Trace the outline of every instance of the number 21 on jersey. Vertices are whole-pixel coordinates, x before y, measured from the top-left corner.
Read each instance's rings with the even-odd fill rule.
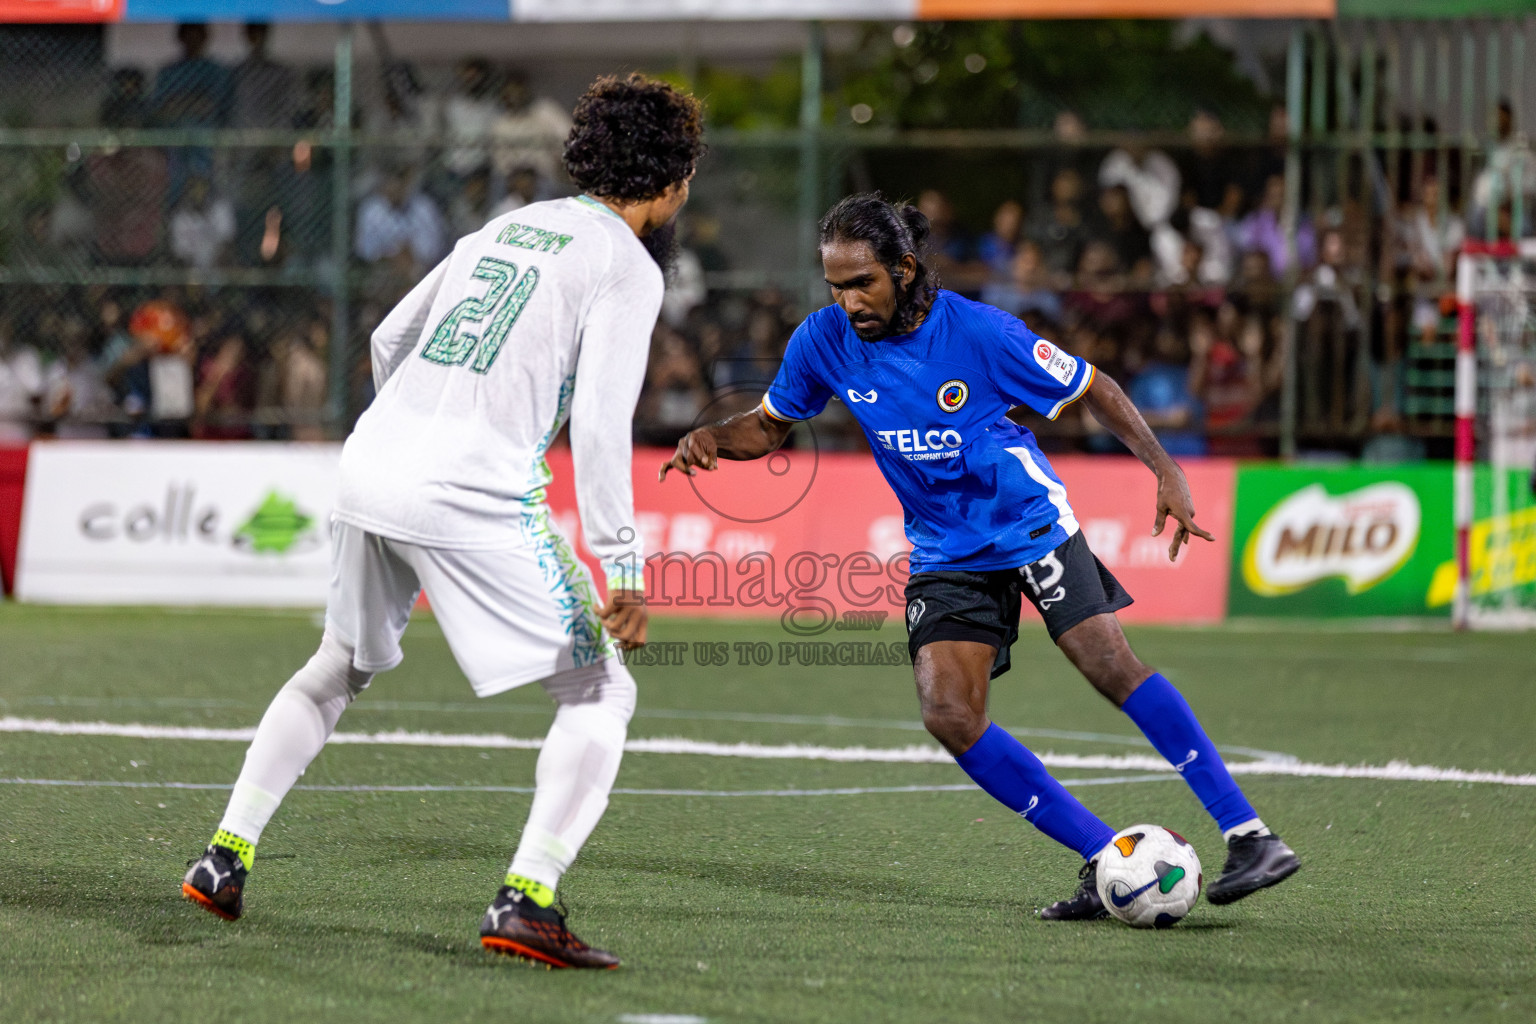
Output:
[[[481,298],[468,297],[457,304],[443,317],[420,355],[423,359],[446,366],[460,366],[474,357],[469,369],[482,375],[488,371],[538,284],[539,274],[537,267],[528,267],[519,278],[517,265],[491,256],[480,260],[472,273],[472,278],[490,282]]]

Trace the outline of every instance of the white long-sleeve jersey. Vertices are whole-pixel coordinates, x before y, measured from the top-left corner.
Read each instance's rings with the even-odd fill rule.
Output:
[[[600,559],[610,587],[634,588],[644,552],[633,514],[631,423],[646,369],[650,340],[665,288],[660,270],[626,223],[606,206],[584,197],[531,204],[495,220],[468,236],[389,313],[371,337],[377,398],[359,420],[343,451],[335,518],[381,536],[429,547],[465,550],[503,548],[539,539],[531,535],[548,528],[543,496],[552,475],[544,455],[569,415],[578,507],[587,544]]]

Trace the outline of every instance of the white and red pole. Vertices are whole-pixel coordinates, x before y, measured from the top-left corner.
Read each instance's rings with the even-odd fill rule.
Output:
[[[1464,245],[1457,269],[1458,336],[1454,396],[1455,425],[1453,470],[1455,546],[1457,580],[1452,612],[1455,629],[1469,628],[1471,581],[1469,539],[1474,516],[1475,422],[1477,407],[1477,383],[1476,310],[1475,299],[1476,257],[1506,259],[1518,256],[1516,246],[1509,241],[1487,242],[1469,241]]]

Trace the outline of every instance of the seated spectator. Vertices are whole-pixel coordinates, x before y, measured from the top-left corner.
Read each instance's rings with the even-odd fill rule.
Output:
[[[1024,320],[1037,332],[1053,330],[1062,323],[1063,309],[1060,297],[1051,287],[1050,275],[1045,263],[1040,245],[1031,239],[1020,244],[1010,266],[1010,278],[1005,282],[995,282],[984,288],[981,300]]]
[[[1197,315],[1191,323],[1189,389],[1204,407],[1209,453],[1226,455],[1257,455],[1261,452],[1255,438],[1236,436],[1239,428],[1250,422],[1264,394],[1264,332],[1261,322],[1253,316],[1239,321],[1233,306],[1225,303],[1218,313],[1215,323],[1204,313]],[[1235,339],[1228,334],[1231,329],[1238,333]]]
[[[1190,348],[1175,332],[1165,329],[1157,332],[1151,358],[1131,379],[1126,391],[1170,455],[1193,456],[1206,454],[1206,444],[1203,432],[1203,409],[1190,388]]]
[[[456,240],[476,232],[499,213],[493,213],[490,201],[490,179],[488,170],[482,169],[470,175],[450,203],[449,214],[449,227],[452,240]]]
[[[58,378],[51,400],[51,418],[55,420],[54,436],[63,439],[102,439],[109,436],[108,425],[117,419],[117,409],[111,389],[107,385],[99,362],[92,356],[89,345],[90,330],[84,320],[72,315],[66,322],[61,346],[62,356]]]
[[[1443,295],[1454,293],[1455,262],[1466,235],[1464,221],[1452,211],[1440,209],[1440,189],[1437,177],[1426,175],[1420,186],[1418,199],[1401,222],[1403,254],[1413,287],[1412,326],[1425,344],[1433,341],[1441,320],[1440,308]]]
[[[279,228],[285,210],[291,214],[285,164],[291,156],[279,147],[238,148],[232,155],[229,179],[235,205],[237,232],[235,248],[241,264],[248,266],[276,264],[282,235],[273,228]],[[248,50],[247,55],[232,71],[231,127],[242,129],[288,130],[294,127],[299,105],[297,78],[293,70],[271,59],[268,54],[269,26],[263,23],[249,23],[243,28]]]
[[[109,80],[107,91],[100,108],[99,119],[102,126],[108,128],[142,128],[148,120],[148,102],[146,81],[142,70],[130,67],[116,69]]]
[[[182,57],[163,67],[157,75],[149,103],[150,123],[156,127],[190,129],[211,129],[229,126],[232,110],[232,81],[228,68],[204,56],[209,37],[207,26],[199,23],[184,23],[177,26],[176,34],[183,51]],[[211,176],[213,171],[213,151],[205,147],[174,147],[169,152],[171,201],[179,199],[189,177],[197,174]]]
[[[123,409],[135,422],[132,428],[132,436],[188,437],[188,422],[194,411],[194,386],[192,365],[194,346],[187,318],[172,298],[160,298],[142,303],[130,316],[128,329],[134,343],[121,351],[103,376],[108,383],[124,390]]]
[[[82,187],[94,229],[94,250],[97,261],[107,265],[142,265],[155,257],[161,247],[170,177],[169,165],[164,150],[143,146],[94,149],[85,159],[85,181]],[[105,122],[121,128],[142,128],[147,107],[124,94],[112,93],[103,105],[102,116]],[[114,91],[119,85],[119,76],[114,76]]]
[[[1240,311],[1246,314],[1257,316],[1266,321],[1280,314],[1280,283],[1274,275],[1267,253],[1260,249],[1242,255],[1237,277],[1233,284],[1231,294]]]
[[[1039,245],[1045,265],[1054,286],[1060,289],[1069,287],[1088,239],[1088,234],[1081,206],[1082,179],[1074,169],[1066,168],[1057,173],[1051,182],[1051,200],[1048,206],[1031,216],[1025,228],[1025,235]]]
[[[1095,241],[1085,247],[1079,265],[1076,286],[1064,299],[1064,317],[1069,328],[1086,332],[1107,348],[1115,361],[1134,368],[1152,324],[1147,294],[1126,289],[1114,249],[1105,242]]]
[[[48,215],[48,242],[62,265],[78,266],[89,261],[95,233],[95,226],[89,204],[89,184],[83,161],[70,166],[63,179],[61,189]]]
[[[1188,127],[1190,148],[1183,162],[1182,180],[1184,189],[1192,193],[1197,207],[1214,210],[1220,205],[1227,185],[1238,179],[1239,167],[1223,144],[1224,126],[1214,114],[1205,110],[1198,110],[1192,117]]]
[[[508,174],[506,182],[506,194],[492,209],[492,218],[501,216],[548,197],[544,193],[539,173],[532,166],[522,166],[515,169]]]
[[[231,72],[231,126],[238,128],[284,129],[292,126],[297,110],[297,87],[294,71],[270,58],[267,51],[270,34],[270,25],[255,22],[244,25],[244,34],[248,49],[246,57]]]
[[[536,97],[523,73],[514,71],[507,74],[500,90],[500,108],[490,130],[494,168],[498,179],[506,180],[519,168],[531,168],[544,179],[552,179],[561,171],[559,157],[563,143],[571,128],[570,112],[560,104],[546,97]]]
[[[1179,208],[1166,224],[1159,226],[1152,234],[1151,244],[1157,266],[1156,278],[1163,286],[1195,282],[1201,285],[1218,287],[1228,283],[1234,271],[1234,255],[1227,225],[1218,211],[1198,205],[1194,190],[1186,189]],[[1197,250],[1200,257],[1192,262],[1187,251],[1190,247]]]
[[[988,268],[993,282],[1008,281],[1021,233],[1023,218],[1023,207],[1017,200],[1009,199],[1000,204],[994,212],[991,230],[977,242],[977,256]]]
[[[232,99],[230,71],[222,65],[204,56],[208,41],[208,26],[198,23],[184,23],[177,26],[176,37],[182,48],[182,56],[159,71],[149,103],[152,121],[158,126],[177,128],[215,128],[229,125]]]
[[[696,425],[711,400],[699,359],[684,335],[661,321],[653,334],[652,353],[642,397],[636,415],[637,441],[662,445],[675,444],[678,438]]]
[[[278,366],[277,395],[280,411],[294,441],[319,441],[325,439],[324,418],[327,387],[327,371],[325,356],[328,349],[329,332],[322,320],[313,319],[301,329],[288,331],[275,346]]]
[[[1525,223],[1520,226],[1519,235],[1529,236],[1536,197],[1536,156],[1525,139],[1516,134],[1513,106],[1508,98],[1500,98],[1495,113],[1496,143],[1489,149],[1486,165],[1473,181],[1470,217],[1474,237],[1486,237],[1491,209],[1500,211],[1494,221],[1496,238],[1505,239],[1512,237],[1511,210],[1516,189],[1521,192]]]
[[[1152,253],[1149,234],[1132,212],[1128,190],[1122,185],[1113,185],[1100,191],[1098,215],[1090,224],[1089,233],[1094,239],[1108,243],[1115,252],[1118,264],[1126,275],[1128,286],[1144,288],[1150,285],[1152,276]]]
[[[1291,266],[1289,249],[1283,228],[1282,218],[1285,194],[1285,181],[1281,175],[1273,175],[1266,181],[1260,205],[1239,223],[1237,231],[1239,246],[1243,252],[1262,251],[1267,255],[1271,267],[1277,275],[1283,276]],[[1311,266],[1316,258],[1316,244],[1310,222],[1302,217],[1297,224],[1295,242],[1298,269]]]
[[[681,330],[687,323],[692,313],[706,302],[708,293],[703,265],[699,255],[684,243],[678,247],[671,270],[667,276],[661,311],[661,319],[673,328]],[[685,213],[682,234],[689,234]]]
[[[392,262],[406,266],[419,277],[440,259],[447,247],[442,216],[434,202],[414,186],[415,175],[409,167],[399,167],[389,172],[376,190],[369,194],[359,206],[354,250],[359,258],[369,263]]]
[[[1340,430],[1352,414],[1357,395],[1357,349],[1365,320],[1356,297],[1358,269],[1347,265],[1344,232],[1336,226],[1324,231],[1319,242],[1319,263],[1296,288],[1292,296],[1292,315],[1300,324],[1297,360],[1303,400],[1300,419],[1309,426]]]
[[[457,144],[444,155],[444,164],[457,183],[473,174],[490,167],[489,139],[499,112],[493,96],[494,83],[489,63],[481,58],[469,58],[459,64],[456,80],[457,91],[443,103],[443,127],[448,139]]]
[[[172,256],[179,262],[200,270],[207,270],[222,264],[235,236],[235,211],[232,203],[213,194],[211,184],[205,176],[194,176],[189,181],[183,198],[172,215],[170,223],[170,248]]]
[[[945,194],[935,189],[925,189],[919,195],[915,206],[929,218],[930,228],[929,249],[931,264],[947,288],[966,294],[976,294],[985,283],[988,275],[988,268],[976,260],[971,241],[962,231],[956,220],[952,204]]]
[[[191,432],[195,438],[220,440],[247,439],[252,436],[250,421],[254,398],[255,376],[247,360],[246,342],[241,332],[232,325],[224,330],[210,353],[203,358],[199,367],[195,397],[195,414]]]
[[[1140,224],[1149,231],[1167,220],[1178,206],[1181,180],[1177,165],[1166,153],[1137,144],[1114,150],[1105,159],[1099,170],[1098,183],[1102,189],[1122,184],[1127,190],[1130,206]]]
[[[0,320],[0,442],[25,442],[31,438],[45,411],[43,404],[52,386],[38,348],[21,342],[15,336],[15,322],[9,318]]]

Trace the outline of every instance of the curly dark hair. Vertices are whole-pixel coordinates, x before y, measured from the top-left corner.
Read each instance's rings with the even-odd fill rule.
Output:
[[[670,186],[691,176],[704,150],[702,105],[696,98],[661,81],[634,72],[626,77],[608,76],[597,79],[576,104],[572,129],[564,145],[563,162],[573,181],[587,194],[618,200],[642,201],[656,198]]]
[[[928,218],[915,207],[906,203],[892,204],[878,192],[849,195],[831,208],[819,223],[819,244],[824,246],[834,241],[863,241],[869,245],[874,256],[895,278],[902,258],[910,252],[916,261],[916,272],[912,281],[897,289],[896,313],[888,333],[898,335],[914,329],[929,312],[941,286],[938,274],[925,260],[930,229]]]

